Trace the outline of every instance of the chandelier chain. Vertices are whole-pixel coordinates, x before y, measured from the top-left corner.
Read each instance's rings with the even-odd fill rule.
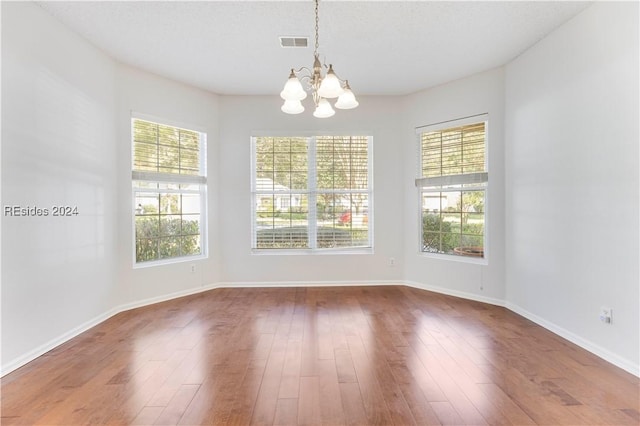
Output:
[[[319,44],[319,38],[318,34],[319,30],[319,21],[318,4],[318,0],[315,0],[315,41],[314,56],[317,56],[318,52]]]

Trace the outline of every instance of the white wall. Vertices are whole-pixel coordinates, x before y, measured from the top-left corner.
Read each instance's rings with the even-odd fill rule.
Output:
[[[503,126],[504,80],[503,69],[499,68],[426,90],[406,97],[403,102],[402,129],[404,178],[402,185],[404,192],[404,275],[406,280],[421,287],[437,289],[452,294],[484,300],[500,304],[504,297],[504,148]],[[418,190],[413,181],[419,175],[418,162],[419,148],[415,131],[416,127],[467,117],[488,112],[487,148],[489,180],[486,205],[488,234],[486,248],[486,264],[471,263],[461,259],[447,259],[430,257],[419,252],[420,226],[420,203]]]
[[[222,96],[220,115],[220,158],[219,171],[221,192],[219,202],[222,267],[222,281],[229,283],[305,283],[398,281],[402,275],[402,222],[403,200],[401,191],[403,178],[401,149],[399,99],[394,97],[365,97],[360,100],[361,106],[354,110],[339,111],[330,119],[315,119],[309,111],[297,116],[286,115],[280,111],[281,99],[276,96]],[[250,136],[264,132],[289,134],[296,132],[324,132],[348,134],[365,134],[373,136],[374,178],[374,254],[349,254],[283,255],[251,253]],[[395,257],[400,263],[393,267],[388,266],[389,257]]]
[[[120,64],[117,71],[118,101],[118,216],[119,254],[118,258],[119,272],[119,304],[135,304],[145,300],[153,299],[218,282],[220,278],[219,272],[218,215],[218,135],[219,129],[218,120],[219,108],[217,95],[197,89],[142,71]],[[183,261],[159,266],[134,268],[132,220],[131,167],[131,113],[143,114],[154,117],[163,122],[207,132],[208,231],[209,253],[206,259]],[[191,273],[191,265],[196,265],[195,273]]]
[[[639,356],[639,210],[638,3],[604,3],[595,4],[551,34],[506,67],[506,72],[507,258],[507,299],[513,309],[526,314],[562,334],[638,374]],[[606,325],[599,321],[599,308],[604,305],[613,308],[613,324]]]
[[[64,27],[33,3],[2,3],[2,206],[17,205],[46,208],[60,204],[78,206],[79,215],[67,218],[41,217],[2,217],[2,372],[9,371],[99,321],[124,308],[194,290],[220,281],[217,226],[218,100],[215,95],[119,64]],[[175,263],[152,268],[133,268],[130,119],[132,111],[208,132],[209,255],[206,259]]]
[[[115,141],[115,67],[110,59],[62,26],[33,4],[2,2],[2,206],[17,205],[50,209],[47,217],[16,217],[2,216],[2,363],[4,370],[27,361],[53,341],[112,308],[116,301],[114,286],[117,268],[116,243],[118,232],[116,225],[116,183],[117,177]],[[57,205],[77,206],[78,216],[52,217],[51,207]],[[75,52],[69,56],[61,52]]]

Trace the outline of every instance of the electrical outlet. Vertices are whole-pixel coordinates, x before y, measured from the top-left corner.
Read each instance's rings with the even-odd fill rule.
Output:
[[[611,324],[612,322],[612,308],[602,306],[600,310],[600,315],[599,317],[602,322],[607,324]]]
[[[191,273],[195,273],[196,271],[196,266],[195,264],[191,264],[190,267],[190,271]]]
[[[396,259],[394,257],[390,257],[389,260],[389,266],[391,267],[395,267],[396,265]]]

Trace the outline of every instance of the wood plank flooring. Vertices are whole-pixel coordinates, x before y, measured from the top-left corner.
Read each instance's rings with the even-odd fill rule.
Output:
[[[1,379],[1,425],[252,425],[503,425],[640,425],[640,380],[506,309],[411,288],[387,287],[278,288],[219,289],[121,313]]]

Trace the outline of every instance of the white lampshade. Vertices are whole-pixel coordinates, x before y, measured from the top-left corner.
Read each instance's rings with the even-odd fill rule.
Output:
[[[339,97],[336,103],[335,102],[335,107],[339,109],[351,109],[356,108],[359,104],[350,88],[347,83],[344,89],[344,92]]]
[[[318,95],[323,98],[331,99],[340,96],[343,92],[340,81],[335,74],[332,68],[332,65],[330,65],[327,74],[323,79],[318,90]]]
[[[319,102],[317,107],[313,114],[315,118],[327,118],[332,116],[336,113],[335,112],[328,101],[326,99],[322,98]]]
[[[281,98],[287,101],[300,101],[306,98],[307,94],[299,80],[295,75],[293,69],[286,83],[283,90],[280,94]]]
[[[281,108],[282,111],[288,114],[298,114],[303,112],[304,111],[304,107],[303,106],[299,100],[285,100],[285,101]]]

